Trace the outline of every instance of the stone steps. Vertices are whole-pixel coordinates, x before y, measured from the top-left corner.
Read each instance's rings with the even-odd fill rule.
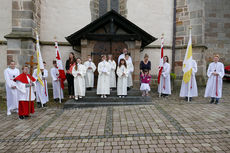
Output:
[[[124,98],[119,98],[117,95],[117,94],[116,90],[110,92],[112,93],[106,98],[102,98],[96,94],[96,90],[94,89],[90,91],[88,91],[86,92],[86,96],[81,99],[77,100],[72,99],[67,101],[64,105],[64,109],[77,108],[92,107],[111,106],[130,105],[147,105],[152,104],[152,99],[149,95],[149,97],[142,97],[140,91],[136,89],[132,89],[128,91],[128,95]]]

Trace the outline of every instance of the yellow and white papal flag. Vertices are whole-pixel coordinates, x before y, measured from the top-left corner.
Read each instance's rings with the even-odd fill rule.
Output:
[[[189,40],[185,56],[183,63],[183,73],[184,71],[183,80],[186,84],[187,83],[190,81],[192,73],[192,40],[191,31],[191,27],[190,30]]]
[[[43,87],[44,85],[42,80],[42,76],[41,69],[44,69],[43,59],[42,58],[40,50],[39,39],[37,31],[36,34],[36,46],[37,60],[37,64],[38,62],[37,67],[37,76],[38,80]]]

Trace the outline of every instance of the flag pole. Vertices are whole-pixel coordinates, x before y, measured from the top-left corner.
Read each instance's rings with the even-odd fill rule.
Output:
[[[61,103],[61,81],[59,77],[59,82],[60,86],[59,90],[60,88],[59,93],[59,103]],[[55,42],[55,46],[57,47],[59,46],[56,46],[57,42],[56,38],[57,39],[56,35],[54,38]],[[59,73],[59,75],[60,75],[60,74]]]
[[[161,74],[160,77],[160,86],[159,99],[161,96],[162,91],[161,82]],[[162,44],[162,40],[164,36],[164,33],[162,33],[161,42],[161,53],[162,51],[162,46],[163,48]],[[162,75],[162,72],[161,73]]]
[[[190,88],[192,76],[191,76],[189,81],[188,84],[188,103],[190,99],[189,95],[190,97]],[[191,37],[191,32],[192,28],[190,25],[189,29],[190,35]],[[192,41],[192,40],[191,39],[191,41]]]

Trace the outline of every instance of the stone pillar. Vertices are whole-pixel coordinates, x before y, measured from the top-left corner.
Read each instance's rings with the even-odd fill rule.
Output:
[[[129,48],[129,51],[131,54],[132,59],[134,67],[133,78],[134,87],[137,88],[139,87],[139,78],[140,70],[139,72],[140,60],[140,53],[141,41],[137,41],[133,42],[134,44],[134,48]]]
[[[7,39],[7,63],[8,65],[11,60],[15,60],[17,63],[19,68],[23,66],[25,63],[29,61],[31,55],[33,55],[35,51],[35,29],[37,29],[39,33],[40,25],[40,5],[41,1],[39,0],[13,0],[12,3],[12,32],[4,37]]]

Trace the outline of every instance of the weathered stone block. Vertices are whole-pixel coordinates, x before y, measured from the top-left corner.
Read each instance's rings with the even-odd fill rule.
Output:
[[[7,46],[8,46],[8,50],[11,50],[14,49],[12,50],[16,49],[20,49],[21,47],[21,41],[18,39],[8,39]]]
[[[7,55],[7,65],[10,65],[10,62],[13,61],[13,55]]]
[[[7,54],[20,54],[20,50],[7,50]]]
[[[12,31],[15,32],[32,32],[32,28],[30,27],[12,27]]]
[[[33,12],[29,10],[25,11],[17,11],[13,10],[12,13],[12,18],[18,18],[29,19],[33,19]]]
[[[23,9],[26,10],[34,10],[34,5],[32,1],[23,1]]]

